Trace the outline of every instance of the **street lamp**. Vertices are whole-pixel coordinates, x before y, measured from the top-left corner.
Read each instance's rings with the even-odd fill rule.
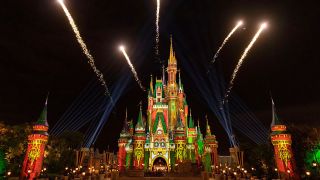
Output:
[[[312,164],[313,167],[317,167],[317,163],[314,161]]]
[[[310,171],[306,171],[306,175],[309,176],[311,175],[311,172]]]

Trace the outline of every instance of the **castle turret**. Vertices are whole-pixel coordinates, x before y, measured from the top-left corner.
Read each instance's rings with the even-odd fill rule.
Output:
[[[28,136],[28,145],[25,157],[23,163],[21,174],[21,178],[24,179],[34,179],[40,175],[42,168],[45,149],[48,139],[48,132],[47,111],[47,99],[43,110],[38,120],[33,126],[33,132],[32,134]]]
[[[185,160],[186,156],[186,140],[185,131],[185,127],[180,117],[179,117],[176,123],[175,129],[174,140],[176,148],[176,162],[179,163],[183,162]]]
[[[170,38],[170,51],[169,55],[167,72],[168,74],[167,94],[168,105],[169,117],[169,124],[170,130],[174,130],[174,127],[177,121],[177,113],[178,109],[177,98],[177,94],[178,92],[176,80],[177,66],[177,62],[173,49],[172,38]]]
[[[128,130],[127,112],[127,110],[126,109],[126,114],[122,131],[121,131],[119,140],[118,141],[118,145],[119,149],[118,153],[118,157],[119,171],[123,171],[125,170],[126,160],[126,144],[127,144],[130,137],[130,134]]]
[[[133,139],[134,140],[133,145],[134,154],[133,155],[133,164],[136,170],[137,169],[143,169],[144,167],[144,147],[146,139],[145,128],[145,127],[142,116],[142,108],[140,104],[140,109],[138,118],[137,123],[135,129],[135,133]]]
[[[271,136],[271,140],[274,147],[274,151],[275,155],[274,156],[277,167],[279,174],[281,177],[279,178],[291,179],[291,178],[295,179],[299,179],[299,176],[296,171],[294,158],[291,147],[292,142],[291,138],[291,134],[287,133],[286,131],[286,127],[280,120],[277,116],[273,99],[271,99],[272,101],[272,115],[271,132],[272,130]]]
[[[216,167],[214,166],[218,165],[218,152],[217,154],[218,142],[216,141],[215,134],[214,136],[211,132],[210,124],[209,126],[207,115],[206,118],[206,136],[204,140],[205,150],[205,160],[204,165],[205,163],[205,169],[206,167],[207,171],[211,170],[211,166]]]
[[[192,119],[191,109],[190,112],[188,125],[187,134],[187,157],[190,161],[194,163],[196,160],[196,152],[195,148],[196,140],[197,136],[196,131],[194,124],[193,117]]]

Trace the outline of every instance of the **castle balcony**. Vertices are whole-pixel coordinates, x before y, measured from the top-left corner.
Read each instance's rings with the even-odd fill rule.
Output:
[[[154,106],[153,104],[153,109],[168,109],[168,105],[164,104],[155,104]]]

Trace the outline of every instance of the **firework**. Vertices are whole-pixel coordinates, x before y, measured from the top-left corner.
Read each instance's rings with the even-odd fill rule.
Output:
[[[260,26],[259,30],[256,33],[249,44],[246,48],[238,62],[238,63],[231,77],[228,88],[226,92],[225,97],[223,101],[223,104],[226,101],[230,93],[234,83],[234,81],[241,66],[245,58],[252,47],[256,41],[259,37],[261,33],[267,26],[267,24],[266,23],[262,23]]]
[[[138,79],[138,75],[132,63],[131,62],[131,61],[125,50],[125,47],[123,46],[119,46],[119,50],[123,53],[124,56],[127,61],[128,65],[129,65],[132,72],[136,81],[141,89],[144,91],[145,91],[145,89],[142,84],[139,78]]]
[[[105,87],[105,90],[106,92],[109,96],[111,99],[111,95],[109,91],[105,81],[103,75],[97,68],[95,65],[95,61],[93,57],[90,53],[85,43],[80,34],[80,32],[71,15],[64,3],[63,0],[58,0],[58,1],[62,8],[65,14],[68,19],[69,23],[71,26],[76,37],[77,41],[81,47],[83,52],[86,56],[88,60],[88,62],[98,78],[101,83],[101,85]]]
[[[155,23],[156,27],[156,37],[155,41],[156,39],[155,51],[157,56],[159,56],[159,37],[160,37],[159,33],[159,29],[160,13],[160,0],[157,0],[156,16],[156,25]]]
[[[221,50],[224,46],[235,31],[241,26],[242,26],[243,22],[242,21],[238,21],[238,23],[236,25],[227,36],[224,40],[220,47],[218,49],[214,56],[213,60],[212,61],[213,64],[216,60],[216,59],[218,56]]]

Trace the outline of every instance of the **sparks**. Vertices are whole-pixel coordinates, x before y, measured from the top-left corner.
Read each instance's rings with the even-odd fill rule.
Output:
[[[104,86],[106,93],[110,96],[108,97],[112,98],[105,81],[103,75],[97,68],[95,65],[95,62],[93,57],[90,53],[85,43],[80,34],[80,32],[73,19],[70,13],[64,3],[63,0],[58,0],[59,3],[63,9],[63,10],[65,14],[68,19],[69,23],[71,26],[76,37],[77,41],[81,47],[83,52],[86,56],[88,60],[88,62],[98,78],[101,83],[102,86]]]
[[[259,30],[256,33],[249,44],[246,48],[238,62],[238,63],[231,77],[231,79],[229,83],[229,86],[226,92],[223,102],[224,103],[227,99],[230,93],[234,83],[234,81],[241,66],[244,60],[244,59],[247,55],[250,50],[256,41],[259,37],[262,31],[267,27],[267,23],[262,23],[260,26]]]
[[[227,36],[224,40],[222,44],[220,46],[215,54],[213,59],[212,62],[213,64],[216,60],[216,59],[218,56],[221,50],[227,42],[232,35],[239,27],[243,25],[243,22],[242,21],[238,21],[238,23],[236,25]]]
[[[131,61],[125,50],[125,47],[121,45],[120,47],[119,45],[119,49],[123,54],[128,63],[133,74],[135,79],[139,86],[144,92],[145,90],[145,89],[140,80],[138,77],[138,75],[132,63],[131,62]]]
[[[157,0],[156,16],[156,47],[155,45],[156,56],[159,56],[159,37],[160,37],[159,33],[159,29],[160,13],[160,0]]]

